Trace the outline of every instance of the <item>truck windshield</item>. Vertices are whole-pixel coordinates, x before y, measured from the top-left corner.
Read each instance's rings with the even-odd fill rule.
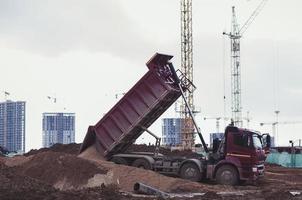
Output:
[[[262,148],[262,144],[261,140],[259,136],[255,134],[254,133],[252,139],[253,137],[253,144],[256,149],[261,149]]]

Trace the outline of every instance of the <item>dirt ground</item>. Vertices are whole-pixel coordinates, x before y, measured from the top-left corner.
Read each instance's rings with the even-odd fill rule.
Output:
[[[196,193],[204,193],[203,196],[195,197],[190,199],[242,199],[246,200],[259,199],[272,199],[276,200],[291,199],[302,199],[302,194],[295,196],[290,192],[302,192],[302,169],[291,169],[273,165],[267,165],[265,177],[253,184],[246,184],[238,186],[224,186],[209,182],[203,183],[192,182],[176,178],[169,177],[161,175],[152,171],[119,165],[99,159],[99,155],[93,147],[78,156],[79,144],[71,144],[69,145],[56,145],[50,148],[45,148],[37,150],[33,150],[23,156],[16,156],[12,158],[0,157],[0,199],[7,200],[22,199],[26,200],[45,199],[49,200],[56,199],[60,200],[67,199],[130,199],[136,200],[141,199],[160,199],[153,196],[137,196],[133,194],[133,186],[135,182],[141,182],[166,192],[179,194]],[[152,147],[144,146],[133,146],[131,150],[138,151],[142,151]],[[193,152],[177,152],[176,155],[185,156]],[[175,153],[170,153],[165,148],[162,153],[171,155]],[[172,199],[187,199],[189,198],[184,196]]]

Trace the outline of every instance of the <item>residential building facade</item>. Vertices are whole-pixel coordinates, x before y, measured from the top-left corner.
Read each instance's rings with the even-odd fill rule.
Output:
[[[25,122],[26,102],[24,101],[14,101],[8,100],[4,102],[0,102],[0,146],[5,147],[8,151],[20,153],[24,153],[25,151]]]
[[[43,138],[43,147],[50,147],[55,144],[58,143],[65,144],[74,143],[75,141],[75,113],[43,113],[43,130],[42,134]]]
[[[182,141],[181,140],[181,118],[165,118],[163,119],[162,120],[162,144],[168,146],[173,146],[180,145]]]

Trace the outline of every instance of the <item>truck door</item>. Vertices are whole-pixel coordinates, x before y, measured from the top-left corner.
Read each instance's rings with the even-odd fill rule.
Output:
[[[238,133],[228,134],[227,146],[226,151],[226,160],[228,160],[235,164],[238,169],[241,178],[248,178],[249,176],[252,163],[251,162],[251,156],[252,158],[251,152],[253,149],[252,140],[251,135],[246,132],[236,132]]]

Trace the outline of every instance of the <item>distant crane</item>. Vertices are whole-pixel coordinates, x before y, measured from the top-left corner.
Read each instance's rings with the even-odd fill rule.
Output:
[[[280,125],[295,124],[302,124],[302,121],[284,121],[280,122],[276,121],[277,122],[264,122],[260,123],[260,126],[269,125],[273,126],[272,127],[272,134],[274,138],[276,143],[277,143],[277,137],[276,126],[282,124]]]
[[[48,99],[52,101],[54,102],[52,103],[56,103],[57,102],[57,98],[56,97],[48,96],[47,97]]]
[[[250,117],[250,113],[248,110],[247,113],[246,117],[243,117],[243,120],[246,120],[247,126],[246,128],[249,128],[249,124],[252,118]]]
[[[240,40],[244,33],[255,19],[260,12],[261,11],[268,0],[262,0],[261,2],[248,19],[241,28],[239,28],[239,23],[238,25],[234,5],[232,8],[232,28],[230,33],[223,32],[223,35],[227,35],[230,39],[231,43],[231,102],[232,118],[234,122],[234,126],[235,125],[241,128],[243,124],[242,119],[242,115],[241,92],[241,74],[240,51]]]
[[[7,100],[9,95],[10,95],[10,93],[6,91],[1,91],[4,93],[4,97],[5,101]]]
[[[57,105],[57,98],[54,94],[54,96],[47,96],[47,100],[48,99],[53,103],[55,104],[53,105]],[[63,111],[64,110],[68,109],[64,106],[63,106],[60,104],[60,109],[61,107],[62,106],[63,107]]]
[[[219,133],[220,131],[220,120],[223,118],[221,117],[204,117],[204,120],[216,120],[216,133]]]
[[[220,121],[221,119],[225,121],[224,122],[231,120],[231,118],[229,117],[204,117],[204,120],[216,120],[216,132],[219,133],[220,131]],[[247,128],[249,127],[249,123],[251,119],[249,116],[249,112],[247,112],[247,117],[242,117],[244,118],[242,119],[247,121]]]

